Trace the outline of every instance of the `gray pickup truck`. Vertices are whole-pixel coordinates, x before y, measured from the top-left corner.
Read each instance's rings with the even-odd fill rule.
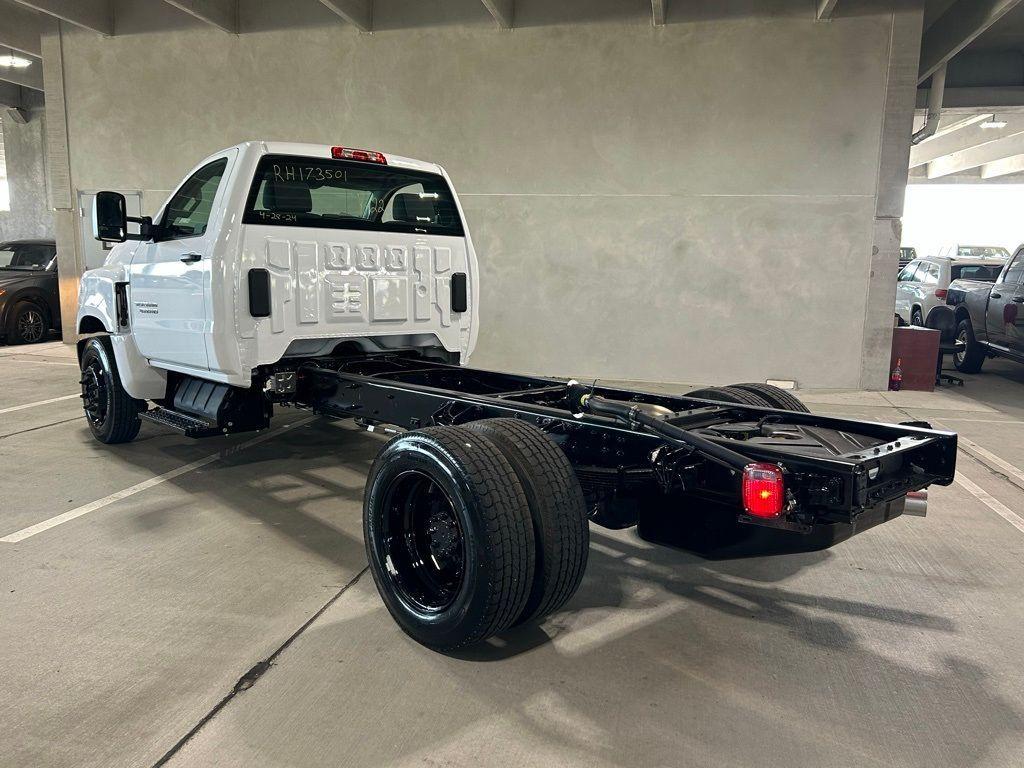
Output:
[[[954,356],[954,363],[959,372],[978,373],[987,357],[1004,357],[1024,363],[1024,249],[1021,245],[1002,270],[994,283],[977,280],[961,279],[953,281],[948,288],[946,302],[953,315],[957,339],[964,343],[964,351]]]

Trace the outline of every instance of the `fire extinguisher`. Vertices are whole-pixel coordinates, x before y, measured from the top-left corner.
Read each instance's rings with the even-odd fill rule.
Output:
[[[901,388],[903,378],[902,367],[902,359],[898,358],[895,366],[891,374],[889,385],[889,389],[892,391],[899,391]]]

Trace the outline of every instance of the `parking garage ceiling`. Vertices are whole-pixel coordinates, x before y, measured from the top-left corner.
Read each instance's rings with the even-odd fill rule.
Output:
[[[915,130],[924,124],[932,75],[938,68],[947,67],[942,114],[936,134],[911,149],[910,182],[1024,181],[1024,3],[1019,0],[926,0],[919,72],[918,110]],[[18,66],[0,66],[0,106],[18,110],[33,101],[28,91],[43,91],[40,33],[57,19],[99,35],[112,36],[126,33],[138,16],[138,5],[128,7],[124,0],[0,0],[0,57],[13,56]],[[188,15],[227,34],[247,34],[248,0],[147,0],[147,23],[176,28]],[[402,26],[394,18],[398,5],[375,0],[295,0],[321,6],[325,19],[366,32]],[[610,0],[565,8],[586,8],[580,14],[593,14],[593,8],[607,7],[610,13],[647,13],[654,26],[700,18],[690,0]],[[451,4],[462,23],[477,20],[507,31],[517,25],[517,0],[464,0]],[[824,22],[842,19],[844,12],[854,13],[859,0],[778,0],[778,12],[807,14],[808,19]],[[571,21],[551,12],[529,20],[530,25]],[[280,4],[280,26],[288,26],[288,4]],[[409,27],[430,25],[430,18],[409,19]],[[452,23],[446,18],[436,23]]]

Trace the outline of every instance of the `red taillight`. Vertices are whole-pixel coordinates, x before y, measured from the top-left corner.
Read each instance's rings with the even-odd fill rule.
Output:
[[[385,156],[379,152],[341,147],[332,147],[332,155],[333,159],[351,160],[376,163],[381,164],[387,164]]]
[[[754,463],[746,466],[743,471],[742,484],[742,494],[744,507],[747,513],[753,516],[764,518],[774,518],[782,513],[784,505],[784,488],[783,473],[778,465],[766,463]]]
[[[947,289],[936,289],[935,294],[936,298],[941,299],[945,299],[948,293]]]

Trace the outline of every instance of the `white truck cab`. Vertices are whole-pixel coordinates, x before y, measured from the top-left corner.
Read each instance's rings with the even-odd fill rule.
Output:
[[[128,235],[123,206],[115,192],[98,195],[95,215],[98,239],[117,242],[102,268],[86,271],[81,283],[77,329],[80,334],[108,333],[124,389],[136,399],[160,399],[166,395],[168,371],[238,387],[250,387],[253,370],[291,356],[316,357],[349,340],[370,349],[413,349],[465,364],[475,346],[478,324],[478,265],[460,202],[444,169],[435,164],[384,153],[325,145],[249,141],[210,155],[190,171],[154,218],[138,220],[140,235]]]

